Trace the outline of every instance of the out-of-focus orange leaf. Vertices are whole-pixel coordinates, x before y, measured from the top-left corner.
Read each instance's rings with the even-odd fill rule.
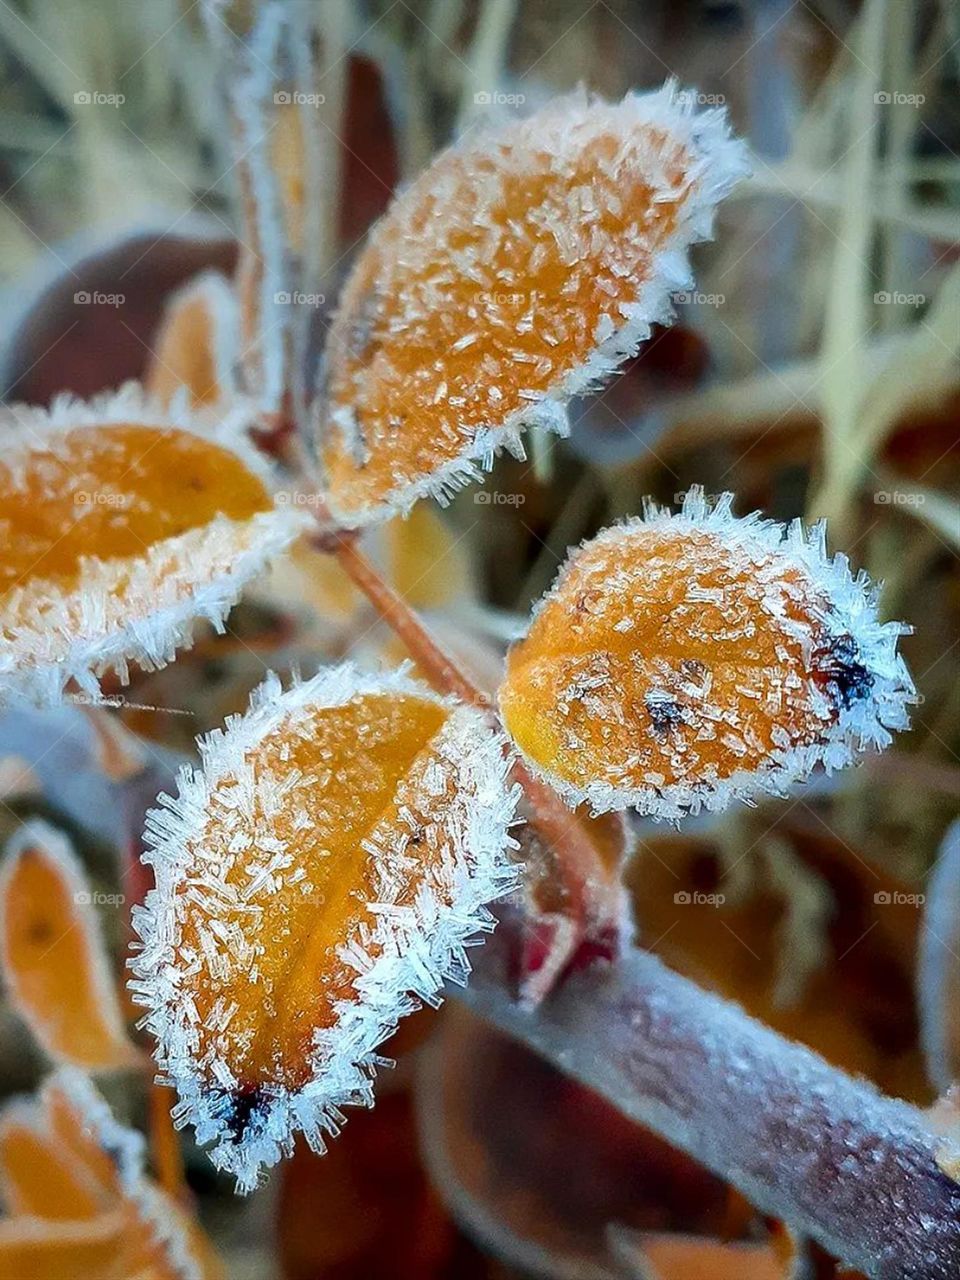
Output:
[[[8,1213],[52,1220],[81,1220],[94,1218],[115,1206],[115,1197],[83,1162],[77,1159],[69,1147],[58,1140],[39,1104],[30,1101],[11,1103],[0,1115],[0,1188]]]
[[[49,413],[20,406],[5,410],[0,423],[0,529],[8,546],[0,570],[0,625],[8,642],[0,655],[0,703],[21,699],[45,703],[57,701],[72,680],[91,696],[100,694],[96,676],[113,669],[125,681],[130,660],[149,668],[164,664],[190,637],[196,620],[204,617],[219,627],[242,587],[304,528],[308,515],[273,501],[271,473],[243,435],[245,409],[208,420],[181,414],[171,416],[132,387],[89,405],[58,401]]]
[[[614,369],[670,311],[670,293],[684,276],[683,256],[689,244],[709,232],[713,207],[744,172],[744,152],[729,139],[721,111],[694,117],[677,106],[670,89],[609,104],[572,94],[530,117],[488,132],[474,132],[443,154],[397,199],[372,233],[350,279],[331,330],[320,440],[333,510],[348,524],[364,523],[408,507],[427,492],[444,496],[468,479],[503,446],[519,451],[521,429],[534,423],[565,431],[565,402]]]
[[[37,1218],[21,1217],[0,1221],[0,1275],[11,1280],[82,1280],[127,1280],[129,1273],[126,1269],[122,1251],[122,1242],[125,1223],[123,1213],[114,1212],[80,1222],[52,1222]]]
[[[25,1209],[32,1213],[27,1221],[101,1222],[106,1212],[120,1224],[110,1249],[116,1268],[108,1274],[122,1280],[144,1271],[160,1280],[225,1280],[223,1266],[197,1222],[147,1177],[143,1168],[143,1138],[118,1124],[87,1078],[75,1069],[64,1069],[47,1079],[38,1101],[13,1102],[0,1120],[0,1172],[5,1198],[16,1223]],[[82,1254],[78,1254],[76,1276],[86,1276]]]
[[[505,728],[535,770],[560,789],[571,804],[587,801],[599,812],[633,806],[658,818],[673,818],[783,789],[821,765],[830,770],[849,764],[868,744],[881,749],[892,741],[891,730],[907,727],[906,705],[917,696],[896,645],[904,627],[878,620],[875,590],[863,574],[854,579],[845,556],[827,557],[823,532],[731,514],[732,494],[709,502],[701,489],[691,489],[679,514],[648,504],[643,517],[606,530],[573,553],[536,611],[527,635],[511,649],[499,698]]]
[[[401,672],[371,677],[346,664],[283,692],[275,676],[254,693],[248,715],[201,740],[202,769],[180,777],[180,796],[148,814],[146,836],[157,885],[133,919],[144,945],[135,963],[137,1001],[149,1008],[147,1023],[158,1039],[157,1059],[182,1096],[179,1111],[196,1125],[199,1142],[217,1141],[210,1157],[249,1189],[262,1166],[276,1163],[302,1130],[316,1148],[343,1124],[342,1106],[370,1100],[378,1046],[420,1002],[437,1003],[445,977],[466,978],[465,941],[493,924],[486,906],[514,886],[518,869],[506,854],[517,789],[507,783],[503,740],[483,714],[439,697]]]
[[[675,1235],[649,1235],[637,1238],[635,1254],[629,1259],[637,1269],[638,1280],[789,1280],[790,1273],[778,1251],[770,1245],[730,1242]],[[626,1247],[621,1245],[620,1252],[626,1258]]]
[[[198,276],[168,299],[160,328],[151,345],[151,360],[143,381],[147,391],[161,403],[168,404],[181,389],[185,390],[191,404],[198,407],[224,401],[234,393],[233,370],[238,344],[238,320],[236,298],[229,281],[219,273],[209,272]]]
[[[421,503],[412,509],[406,518],[395,518],[384,527],[384,535],[387,545],[388,580],[412,607],[420,609],[441,608],[460,598],[469,597],[472,593],[470,569],[463,538],[455,538],[448,524],[431,504]]]
[[[17,1009],[44,1050],[55,1060],[70,1062],[90,1070],[104,1070],[131,1065],[138,1055],[125,1033],[116,985],[110,972],[89,883],[65,836],[37,819],[23,825],[8,844],[0,874],[0,955],[5,981]]]

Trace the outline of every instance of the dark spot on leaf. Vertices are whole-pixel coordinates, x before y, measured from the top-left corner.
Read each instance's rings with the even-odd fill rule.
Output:
[[[874,677],[861,661],[855,640],[851,635],[845,633],[831,637],[814,651],[812,660],[814,668],[820,675],[829,695],[842,708],[849,709],[855,702],[867,697],[874,684]]]
[[[261,1085],[242,1086],[231,1095],[230,1108],[225,1117],[225,1123],[234,1143],[238,1144],[243,1141],[247,1131],[260,1109],[264,1107],[267,1101],[267,1096]]]
[[[38,917],[30,921],[27,931],[27,936],[30,943],[38,946],[51,943],[53,939],[53,930],[49,919]]]
[[[682,710],[680,704],[668,696],[658,693],[650,693],[645,696],[645,706],[655,733],[663,735],[667,733],[670,729],[682,723]]]

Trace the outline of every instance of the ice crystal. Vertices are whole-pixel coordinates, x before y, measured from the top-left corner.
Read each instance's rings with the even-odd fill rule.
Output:
[[[677,515],[649,504],[643,517],[612,528],[575,551],[535,613],[527,636],[512,649],[500,698],[506,728],[533,766],[575,803],[587,800],[599,811],[635,806],[644,813],[671,818],[782,790],[820,765],[828,771],[848,765],[858,751],[888,746],[892,730],[904,728],[915,689],[896,647],[903,625],[878,621],[877,592],[863,573],[852,575],[846,556],[827,557],[823,526],[806,531],[799,520],[787,527],[754,515],[739,519],[731,515],[731,494],[712,505],[694,489]]]
[[[99,694],[98,676],[112,668],[126,681],[129,661],[151,670],[171,660],[177,647],[189,642],[196,619],[205,618],[219,628],[243,586],[297,535],[309,517],[273,504],[270,473],[243,434],[248,412],[242,404],[215,421],[187,412],[181,401],[168,409],[148,401],[133,383],[116,394],[84,404],[67,399],[57,401],[50,412],[16,406],[0,416],[0,528],[9,549],[0,573],[0,629],[8,642],[0,656],[0,702],[56,703],[71,680],[94,698]]]
[[[217,1167],[232,1171],[245,1191],[255,1185],[259,1171],[290,1151],[296,1130],[316,1148],[342,1125],[344,1104],[370,1104],[378,1047],[401,1017],[425,1001],[436,1004],[444,980],[465,981],[470,968],[464,947],[494,923],[486,905],[513,888],[517,870],[506,854],[517,794],[506,781],[505,743],[481,713],[437,698],[401,670],[384,678],[343,665],[283,693],[273,676],[253,695],[249,712],[201,741],[202,769],[181,772],[178,795],[148,815],[146,838],[157,886],[134,918],[142,944],[131,986],[155,1037],[162,1076],[180,1092],[174,1119],[192,1122]]]
[[[348,283],[328,344],[320,439],[334,512],[346,523],[360,524],[409,507],[426,493],[445,499],[505,447],[522,456],[521,430],[532,423],[565,433],[567,400],[599,383],[648,336],[652,323],[669,318],[671,293],[688,285],[687,247],[710,234],[714,207],[746,169],[743,147],[730,138],[722,110],[693,114],[670,83],[663,90],[609,104],[578,93],[558,100],[538,114],[488,133],[473,134],[444,153],[394,204],[374,231]]]

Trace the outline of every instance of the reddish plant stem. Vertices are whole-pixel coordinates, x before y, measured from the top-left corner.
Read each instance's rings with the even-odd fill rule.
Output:
[[[493,700],[473,681],[452,656],[440,646],[405,600],[389,585],[357,546],[355,533],[338,531],[321,534],[316,541],[320,549],[336,556],[342,568],[404,644],[437,690],[495,715]],[[575,944],[581,942],[592,919],[592,885],[607,878],[597,852],[561,798],[548,786],[534,777],[521,761],[514,762],[512,776],[521,784],[530,806],[530,821],[557,859],[568,900],[567,911],[576,928]]]
[[[321,538],[317,545],[336,556],[342,568],[373,605],[379,615],[403,642],[436,689],[486,711],[494,709],[491,698],[473,682],[452,656],[448,654],[429,632],[420,619],[401,596],[384,580],[375,566],[359,549],[354,533],[339,533]]]

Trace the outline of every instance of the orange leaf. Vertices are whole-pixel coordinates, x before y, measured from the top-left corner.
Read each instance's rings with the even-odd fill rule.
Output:
[[[713,207],[745,171],[742,148],[729,139],[722,111],[694,117],[679,106],[668,89],[610,104],[578,94],[560,99],[527,120],[513,121],[490,133],[474,132],[443,154],[397,199],[373,231],[349,281],[330,333],[320,448],[328,475],[331,506],[347,525],[362,524],[411,507],[420,495],[449,495],[505,446],[522,455],[520,431],[533,423],[565,432],[565,403],[614,370],[670,311],[670,293],[686,281],[685,251],[709,231]]]
[[[188,642],[196,618],[207,618],[218,627],[242,588],[310,519],[299,510],[274,506],[268,470],[242,435],[243,409],[214,423],[171,414],[144,401],[132,385],[115,396],[86,405],[59,402],[51,413],[20,407],[7,410],[0,421],[0,523],[7,549],[0,570],[0,626],[8,640],[0,659],[0,702],[23,698],[44,703],[56,701],[72,679],[93,697],[100,693],[95,676],[113,668],[125,682],[129,660],[151,668],[169,661],[178,645]]]
[[[119,1125],[86,1077],[73,1069],[62,1069],[46,1082],[40,1094],[47,1128],[58,1149],[67,1154],[70,1162],[108,1204],[119,1207],[124,1219],[122,1242],[123,1279],[144,1269],[161,1280],[223,1280],[223,1266],[198,1224],[172,1198],[144,1174],[144,1141],[139,1133]]]
[[[132,1065],[137,1055],[125,1032],[121,1011],[85,873],[65,836],[37,819],[23,825],[8,844],[0,876],[0,951],[6,982],[17,1009],[44,1050],[54,1059],[75,1063],[93,1071]]]
[[[210,271],[197,277],[175,293],[167,302],[161,327],[152,344],[151,361],[144,379],[146,390],[161,403],[168,404],[184,388],[194,408],[227,400],[234,392],[233,368],[239,346],[237,305],[232,286],[223,275]]]
[[[846,765],[867,745],[883,748],[892,740],[890,730],[907,726],[906,704],[915,700],[913,685],[896,648],[902,625],[878,621],[875,591],[863,574],[853,579],[845,557],[827,559],[822,525],[807,535],[798,522],[789,528],[756,517],[733,518],[728,494],[712,506],[699,489],[690,491],[679,515],[649,505],[644,517],[605,531],[573,553],[535,614],[527,636],[512,648],[499,698],[507,731],[533,766],[573,804],[588,801],[598,812],[632,806],[662,819],[712,809],[765,792],[777,793],[821,764],[828,770]]]
[[[250,1188],[260,1167],[277,1162],[300,1129],[316,1148],[342,1125],[341,1106],[370,1101],[377,1046],[420,1001],[437,1003],[444,978],[466,979],[465,942],[493,923],[485,905],[513,887],[517,870],[505,855],[517,790],[507,785],[503,742],[482,713],[438,698],[402,673],[372,677],[344,665],[282,694],[275,676],[254,694],[248,716],[201,741],[203,769],[181,778],[180,796],[148,815],[146,837],[158,885],[134,916],[144,952],[135,962],[137,1000],[150,1009],[147,1024],[158,1040],[157,1059],[182,1096],[177,1114],[193,1121],[200,1143],[217,1140],[211,1158]]]
[[[15,1280],[105,1280],[128,1280],[120,1250],[125,1223],[123,1214],[115,1212],[82,1222],[50,1222],[36,1218],[23,1217],[0,1221],[0,1275]]]
[[[638,1237],[636,1263],[647,1270],[640,1273],[652,1280],[787,1280],[788,1273],[776,1248],[765,1244],[722,1243],[716,1240],[668,1235],[651,1235]]]
[[[116,1204],[115,1198],[56,1137],[38,1103],[17,1101],[8,1105],[0,1116],[0,1188],[9,1213],[53,1220],[82,1220],[95,1218]]]

